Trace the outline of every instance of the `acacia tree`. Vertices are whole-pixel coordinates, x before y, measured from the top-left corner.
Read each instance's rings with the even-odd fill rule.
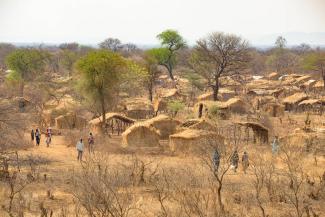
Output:
[[[208,85],[213,89],[213,95],[215,102],[218,98],[219,85],[219,78],[222,76],[228,76],[233,74],[231,73],[237,73],[239,69],[243,69],[248,61],[248,42],[239,37],[235,35],[222,33],[223,32],[215,32],[200,40],[198,40],[191,58],[191,64],[195,72],[199,73],[208,80]]]
[[[41,75],[42,71],[46,64],[46,60],[48,57],[48,53],[39,50],[33,49],[20,49],[16,50],[7,56],[6,60],[6,64],[9,69],[12,70],[7,77],[8,80],[17,82],[19,85],[19,95],[23,98],[25,82],[33,81],[34,80]]]
[[[114,90],[118,85],[118,81],[126,66],[124,59],[118,54],[111,51],[105,50],[101,50],[99,51],[94,51],[90,52],[84,57],[77,61],[76,66],[78,74],[78,87],[81,92],[90,102],[94,104],[98,104],[102,114],[102,127],[105,127],[106,114],[108,107],[109,100],[115,92]]]
[[[173,71],[174,68],[176,64],[176,55],[178,50],[185,47],[186,46],[186,42],[178,32],[174,30],[167,30],[157,35],[157,37],[160,41],[162,47],[160,48],[152,49],[151,53],[154,55],[157,60],[158,64],[164,66],[168,71],[169,75],[172,80],[174,80]]]
[[[120,40],[116,38],[108,38],[103,41],[104,42],[99,43],[99,47],[102,49],[107,49],[112,51],[115,52],[121,49],[123,46]]]
[[[323,80],[324,84],[324,90],[325,88],[325,52],[323,52],[319,51],[319,52],[308,54],[304,59],[304,68],[308,70],[313,70],[319,72]]]

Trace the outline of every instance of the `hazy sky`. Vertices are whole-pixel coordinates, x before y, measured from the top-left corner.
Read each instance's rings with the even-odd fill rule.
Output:
[[[213,31],[221,31],[239,34],[253,43],[263,36],[271,34],[280,34],[286,32],[325,32],[325,0],[0,0],[0,41],[9,42],[40,42],[55,43],[76,41],[80,43],[90,44],[97,43],[108,37],[115,37],[125,42],[131,42],[139,44],[157,44],[156,34],[168,28],[176,29],[186,38],[189,43],[193,43],[198,39]]]

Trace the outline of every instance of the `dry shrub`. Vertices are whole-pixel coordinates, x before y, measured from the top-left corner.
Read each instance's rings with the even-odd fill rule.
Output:
[[[122,167],[112,166],[106,163],[105,158],[99,157],[95,157],[93,158],[89,158],[86,162],[82,163],[80,172],[75,172],[72,177],[72,187],[73,185],[72,193],[83,208],[85,213],[89,216],[94,217],[124,217],[131,216],[133,211],[137,210],[137,208],[134,204],[135,197],[129,175]]]

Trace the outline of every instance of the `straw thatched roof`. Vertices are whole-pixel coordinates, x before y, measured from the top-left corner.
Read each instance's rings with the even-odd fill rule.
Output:
[[[222,146],[224,143],[224,138],[216,133],[211,131],[192,129],[188,129],[183,131],[176,134],[174,134],[169,137],[170,139],[169,144],[171,151],[178,153],[187,154],[191,153],[194,154],[199,154],[205,151],[205,152],[218,146]]]
[[[320,89],[324,89],[324,82],[322,81],[317,81],[313,86],[313,88]]]
[[[151,125],[149,125],[143,122],[139,123],[137,123],[133,125],[127,129],[122,134],[122,146],[125,147],[129,146],[138,147],[150,147],[159,146],[160,132],[159,134],[158,130]]]
[[[217,127],[216,124],[215,124],[211,121],[207,119],[202,119],[198,122],[193,124],[194,125],[189,126],[190,129],[204,130],[209,131],[215,132],[217,131]]]
[[[162,139],[167,139],[169,136],[170,135],[176,132],[176,129],[180,122],[166,115],[159,115],[155,117],[145,121],[142,123],[143,125],[152,126],[159,132],[161,140]]]
[[[264,131],[268,132],[269,130],[268,128],[259,123],[255,122],[244,121],[240,121],[238,122],[234,122],[239,125],[244,126],[255,129]]]
[[[305,100],[299,103],[298,105],[300,106],[307,105],[311,105],[322,104],[321,100],[315,99],[307,99],[309,100]]]
[[[230,98],[234,97],[236,94],[236,92],[227,88],[220,88],[218,92],[218,97],[224,100],[228,100]],[[213,100],[213,92],[211,91],[208,92],[198,96],[197,99],[198,101],[209,100]]]
[[[200,122],[200,119],[190,119],[188,120],[187,120],[180,125],[182,127],[189,127]]]
[[[296,104],[302,101],[307,99],[309,97],[304,93],[296,93],[292,95],[287,97],[283,100],[283,103],[288,104]]]
[[[295,84],[300,84],[305,82],[311,79],[311,76],[309,75],[305,75],[303,76],[302,76],[296,79]]]
[[[300,86],[304,87],[310,87],[314,85],[317,81],[312,79],[307,81]]]
[[[132,124],[136,121],[135,120],[124,115],[119,113],[106,113],[106,121],[108,121],[112,119],[117,119],[127,123]],[[97,125],[101,123],[102,121],[102,116],[99,117],[89,121],[88,123],[91,125]]]
[[[86,119],[82,118],[83,117],[78,116],[74,113],[67,113],[69,114],[61,115],[55,118],[55,128],[58,129],[70,129],[74,128],[81,129],[85,127],[86,127],[87,123]]]
[[[211,108],[216,107],[221,110],[228,110],[232,112],[239,113],[245,113],[249,112],[249,106],[241,99],[236,97],[230,99],[225,102],[219,101],[201,101],[195,104],[197,105],[194,106],[194,110],[196,113],[201,103],[205,108],[205,109],[209,111]]]

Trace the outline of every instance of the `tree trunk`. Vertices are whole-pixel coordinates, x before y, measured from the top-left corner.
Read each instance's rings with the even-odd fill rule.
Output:
[[[218,99],[219,85],[219,77],[215,77],[215,85],[212,86],[213,90],[213,97],[214,101],[217,101]]]
[[[150,103],[151,102],[153,101],[153,89],[152,85],[149,85],[148,91]]]
[[[175,78],[174,78],[172,70],[174,69],[172,67],[169,63],[167,69],[170,77],[174,82],[175,80]]]
[[[22,97],[24,96],[24,81],[21,81],[19,84],[19,96]]]
[[[323,74],[323,79],[324,89],[325,91],[325,71]]]
[[[101,102],[102,118],[102,130],[104,133],[104,130],[106,126],[106,113],[105,102],[105,98],[103,94],[102,93],[100,94],[101,98],[100,100]]]
[[[224,212],[224,206],[222,202],[222,198],[221,194],[222,188],[222,181],[218,181],[218,186],[217,190],[218,198],[218,202],[221,214],[225,213]]]

